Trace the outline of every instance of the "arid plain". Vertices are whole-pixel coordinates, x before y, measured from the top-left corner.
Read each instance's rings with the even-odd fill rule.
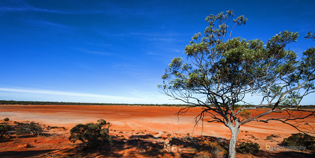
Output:
[[[202,123],[201,120],[195,128],[195,119],[201,110],[201,108],[192,108],[184,115],[177,116],[176,114],[182,107],[126,106],[103,106],[93,105],[89,106],[75,105],[0,105],[0,118],[9,117],[11,125],[15,121],[34,121],[46,126],[54,126],[61,127],[44,131],[50,136],[24,137],[16,138],[14,137],[9,140],[0,142],[0,154],[4,157],[104,157],[192,157],[201,155],[201,153],[190,149],[185,150],[182,148],[174,146],[169,149],[165,149],[162,153],[156,152],[157,153],[141,152],[141,145],[125,147],[105,153],[97,152],[88,154],[80,152],[77,146],[81,142],[71,143],[68,139],[70,134],[69,130],[77,124],[82,123],[96,122],[99,119],[103,119],[111,123],[110,134],[118,138],[123,138],[123,140],[129,140],[138,136],[152,136],[147,139],[152,139],[151,143],[157,142],[168,143],[166,138],[173,137],[195,137],[212,138],[225,141],[229,140],[230,130],[220,123],[208,123],[207,115]],[[260,150],[257,157],[297,157],[313,157],[314,153],[298,151],[291,152],[287,151],[269,151],[265,146],[279,146],[280,141],[294,133],[299,133],[296,129],[290,126],[276,121],[268,123],[251,122],[242,126],[238,138],[238,142],[250,140],[260,145]],[[315,121],[314,116],[305,119],[291,122],[303,128],[309,128],[304,124],[314,125]],[[286,117],[287,113],[282,113],[268,115],[263,118],[277,118]],[[252,116],[262,113],[264,109],[252,110]],[[250,157],[253,155],[246,155],[237,153],[237,157]],[[277,136],[270,140],[265,139],[270,135]],[[295,116],[306,115],[301,113],[294,113]],[[204,156],[207,153],[203,151]]]

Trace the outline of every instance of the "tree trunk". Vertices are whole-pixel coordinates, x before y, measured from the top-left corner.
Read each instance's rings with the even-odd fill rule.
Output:
[[[239,133],[239,129],[240,127],[238,122],[236,122],[234,127],[233,125],[229,126],[229,127],[231,131],[231,136],[229,146],[229,158],[235,158],[236,151],[235,150],[237,139]]]

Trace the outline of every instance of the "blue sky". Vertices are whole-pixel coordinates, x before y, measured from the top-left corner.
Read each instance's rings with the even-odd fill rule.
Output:
[[[152,1],[146,0],[140,1],[121,1],[117,0],[109,1],[91,0],[87,1],[67,0],[32,0],[28,1],[18,0],[0,0],[0,74],[0,100],[58,101],[89,102],[118,103],[178,103],[159,92],[157,85],[162,83],[161,77],[166,67],[174,57],[184,57],[184,49],[195,33],[203,32],[207,24],[205,17],[210,14],[216,14],[233,8],[236,16],[243,15],[248,18],[247,25],[234,29],[233,36],[248,39],[261,39],[265,41],[281,31],[288,30],[301,33],[297,43],[291,44],[288,48],[299,53],[308,48],[314,46],[314,41],[302,39],[309,30],[315,32],[315,1],[311,0],[307,1],[290,0],[278,1],[273,0],[255,1],[251,0],[235,1],[216,1],[212,0],[180,1]],[[314,104],[310,95],[301,104]],[[250,98],[246,101],[255,103],[255,97]]]

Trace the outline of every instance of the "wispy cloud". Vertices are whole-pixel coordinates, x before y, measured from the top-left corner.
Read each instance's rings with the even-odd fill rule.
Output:
[[[51,95],[67,96],[76,97],[89,97],[93,98],[110,99],[116,99],[132,101],[139,101],[139,99],[137,98],[124,97],[118,96],[100,95],[98,94],[82,93],[76,92],[71,92],[57,91],[47,90],[29,89],[25,89],[7,88],[0,88],[0,91],[9,92],[26,93],[40,94]]]
[[[172,38],[165,38],[161,37],[157,37],[155,38],[146,38],[147,40],[154,41],[160,41],[171,42],[175,40]]]
[[[90,3],[89,2],[89,6],[86,6],[86,3],[83,3],[79,1],[74,3],[73,4],[71,8],[63,9],[48,8],[52,6],[48,6],[46,2],[47,7],[38,7],[24,1],[12,2],[8,0],[9,4],[1,4],[1,1],[0,4],[0,12],[35,12],[50,13],[75,15],[90,14],[106,14],[117,15],[121,17],[122,18],[127,18],[131,16],[138,17],[149,17],[151,18],[158,15],[158,10],[150,9],[144,4],[141,4],[144,2],[142,2],[138,4],[136,9],[131,8],[127,5],[122,5],[118,3],[105,1],[104,2]]]
[[[120,63],[114,62],[112,65],[113,68],[140,68],[141,66],[137,64],[133,64],[127,63],[129,64],[125,63]]]
[[[98,51],[90,50],[79,48],[73,48],[76,50],[87,53],[92,54],[101,55],[105,55],[110,56],[114,54],[111,53],[104,52],[102,51]]]
[[[70,92],[58,91],[46,90],[34,89],[12,88],[0,88],[0,100],[26,100],[22,98],[37,98],[34,101],[56,101],[79,102],[84,102],[115,103],[144,103],[163,104],[167,103],[176,104],[181,103],[174,100],[170,100],[170,98],[162,94],[158,93],[147,92],[135,90],[130,90],[129,95],[134,97],[111,96],[109,95],[92,94],[88,93]],[[31,97],[29,95],[35,96]],[[41,95],[41,97],[38,96]]]
[[[37,20],[33,19],[19,19],[20,21],[32,26],[39,27],[50,28],[54,28],[54,29],[58,28],[59,29],[68,30],[73,29],[72,27],[58,23],[45,20],[35,19]]]
[[[184,51],[184,49],[180,50],[182,49],[178,49],[171,47],[173,48],[164,48],[164,51],[152,51],[150,50],[146,51],[146,54],[152,56],[158,56],[163,55],[164,57],[165,53],[162,52],[164,52],[173,53],[171,54],[178,53],[183,53]]]
[[[154,55],[152,56],[160,55],[160,53],[157,53],[153,51],[149,51],[145,53],[148,55]]]
[[[184,52],[184,48],[183,50],[174,48],[170,48],[170,50],[171,52],[182,53]]]
[[[95,31],[99,34],[106,37],[119,37],[119,38],[123,37],[135,39],[141,39],[152,42],[166,42],[168,43],[173,42],[177,42],[186,41],[185,37],[192,35],[183,33],[182,34],[178,33],[171,33],[153,32],[130,32],[118,33],[108,32],[104,32],[104,30],[98,30],[100,31]],[[188,39],[189,41],[189,38]]]
[[[0,7],[0,12],[25,12],[29,11],[34,12],[53,13],[60,14],[96,14],[104,13],[106,11],[102,10],[93,9],[75,10],[63,10],[51,9],[35,7],[24,2],[21,2],[20,5],[6,6],[5,5],[1,6]]]
[[[59,13],[63,14],[68,13],[60,10],[53,10],[49,9],[41,8],[34,7],[23,2],[22,1],[21,5],[9,6],[4,6],[6,5],[0,6],[0,11],[3,12],[13,12],[30,11],[40,12],[55,13]]]
[[[190,35],[192,34],[182,33],[170,33],[154,32],[133,32],[117,33],[119,34],[110,32],[104,32],[104,30],[101,30],[97,31],[97,32],[103,35],[112,36],[119,36],[117,37],[124,36],[137,36],[146,38],[150,37],[155,38],[160,38],[165,37],[163,38],[176,37],[180,37]]]

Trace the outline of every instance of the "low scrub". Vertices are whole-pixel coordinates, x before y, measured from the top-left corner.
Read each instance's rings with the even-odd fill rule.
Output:
[[[36,123],[32,121],[33,122],[27,123],[18,123],[18,126],[15,132],[17,136],[22,135],[26,135],[31,134],[35,136],[36,135],[40,135],[43,131],[43,129],[40,124]]]
[[[240,116],[246,118],[247,119],[251,117],[249,116],[253,113],[252,112],[248,110],[244,110],[240,112]]]
[[[9,118],[8,117],[3,119],[5,120],[3,121],[7,121],[5,122],[9,121]]]
[[[203,148],[206,149],[210,148],[210,150],[212,157],[220,157],[222,156],[218,156],[221,155],[223,156],[228,154],[228,151],[226,150],[220,145],[216,142],[208,141],[204,141],[202,145]]]
[[[52,127],[48,126],[48,129],[61,129],[65,130],[67,128],[63,127],[53,126]]]
[[[296,134],[291,134],[291,136],[287,138],[284,138],[283,143],[282,141],[282,145],[289,146],[305,146],[307,150],[308,149],[311,150],[315,150],[315,137],[313,136],[311,136],[305,133],[294,133]]]
[[[0,124],[0,138],[4,138],[6,136],[10,137],[10,133],[9,135],[8,132],[9,131],[11,130],[11,126],[6,124]]]
[[[95,147],[105,145],[113,146],[112,140],[110,135],[109,137],[109,131],[110,123],[106,122],[106,121],[102,119],[97,121],[99,123],[97,123],[78,124],[70,130],[71,135],[69,138],[70,141],[74,143],[78,140],[88,147]]]
[[[242,142],[239,146],[239,150],[238,148],[239,152],[240,152],[244,154],[248,154],[247,153],[255,155],[257,154],[260,148],[259,144],[255,143],[251,142],[253,141],[249,141],[247,142]]]

